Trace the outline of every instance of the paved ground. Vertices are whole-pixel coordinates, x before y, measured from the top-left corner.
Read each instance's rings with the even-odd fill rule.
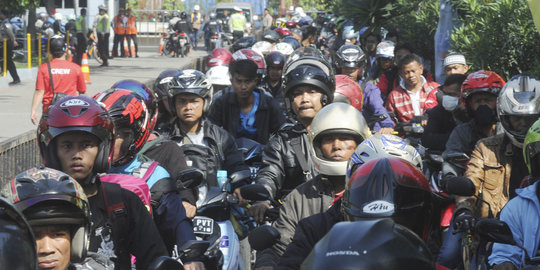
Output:
[[[119,80],[128,79],[134,79],[143,82],[154,79],[162,71],[168,68],[181,68],[188,64],[192,63],[196,58],[204,55],[207,53],[201,50],[192,52],[191,58],[172,58],[158,55],[156,48],[144,48],[139,52],[140,58],[116,58],[109,61],[109,67],[99,67],[97,61],[90,59],[89,62],[91,83],[87,85],[88,90],[87,94],[91,96],[96,93],[107,89]],[[0,142],[28,131],[37,128],[30,122],[30,108],[35,86],[35,70],[33,75],[29,75],[27,79],[22,79],[22,84],[11,87],[2,87],[6,83],[0,84]],[[8,72],[7,77],[0,77],[0,82],[11,81],[11,78]]]

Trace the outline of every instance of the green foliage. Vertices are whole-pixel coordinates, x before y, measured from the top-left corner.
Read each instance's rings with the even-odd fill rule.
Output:
[[[184,11],[185,9],[184,5],[183,5],[182,1],[178,0],[164,0],[162,3],[161,9],[168,10],[175,10]]]
[[[409,6],[407,7],[409,11],[400,15],[391,18],[382,25],[387,29],[399,31],[401,42],[406,42],[412,45],[417,51],[415,52],[425,59],[433,59],[434,55],[434,37],[439,16],[439,0],[425,0],[413,6]],[[410,1],[404,0],[406,1],[399,1],[403,7]]]
[[[532,18],[531,13],[525,0],[500,0],[496,1],[482,0],[457,0],[463,26],[455,30],[451,37],[453,42],[452,50],[464,53],[471,64],[473,70],[484,69],[495,71],[506,79],[523,72],[530,72],[536,76],[540,76],[540,36],[535,27]]]
[[[12,0],[0,0],[0,8],[6,10],[10,13],[10,16],[18,16],[23,14],[29,9],[36,9],[38,6],[39,8],[40,0],[16,0],[18,1]]]

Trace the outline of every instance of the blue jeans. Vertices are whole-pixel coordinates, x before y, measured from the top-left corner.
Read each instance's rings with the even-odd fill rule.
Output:
[[[461,239],[464,233],[459,233],[453,234],[454,230],[453,226],[454,220],[453,216],[448,230],[444,236],[440,250],[437,260],[437,264],[444,266],[451,269],[455,269],[459,265],[462,260],[460,256],[461,256]]]
[[[193,31],[190,36],[191,41],[192,41],[193,46],[194,50],[198,45],[198,41],[200,36],[200,32],[202,32],[196,29],[193,29]]]

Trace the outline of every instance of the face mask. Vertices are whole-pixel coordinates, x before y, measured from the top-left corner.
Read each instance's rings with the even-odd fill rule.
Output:
[[[488,127],[492,125],[496,122],[496,112],[488,106],[486,105],[480,105],[474,113],[474,119],[476,124],[481,127]]]
[[[459,97],[450,96],[448,95],[444,95],[442,98],[442,106],[448,111],[452,111],[456,109],[458,105],[459,99]]]

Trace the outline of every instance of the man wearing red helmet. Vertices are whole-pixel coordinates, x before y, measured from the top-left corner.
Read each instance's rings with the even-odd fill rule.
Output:
[[[39,146],[43,161],[46,166],[62,171],[72,177],[80,183],[88,197],[91,214],[92,228],[89,251],[96,252],[112,260],[115,264],[115,269],[129,269],[131,266],[130,253],[137,257],[137,268],[146,269],[159,257],[169,255],[153,220],[140,198],[132,192],[122,188],[116,184],[100,182],[100,173],[104,173],[109,169],[114,151],[114,127],[111,117],[104,108],[88,96],[69,97],[61,99],[50,107],[48,111],[42,116],[38,130]]]

